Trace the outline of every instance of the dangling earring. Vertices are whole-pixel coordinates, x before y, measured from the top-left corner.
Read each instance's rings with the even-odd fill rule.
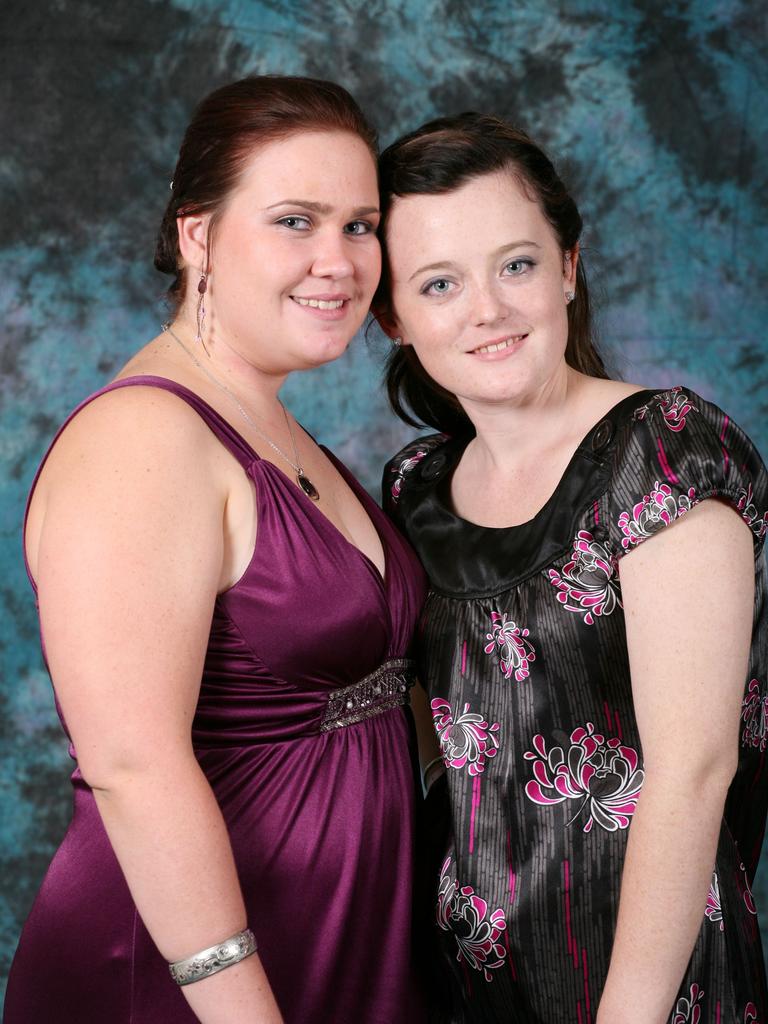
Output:
[[[575,291],[566,291],[565,294],[565,300],[568,305],[575,297]]]
[[[201,275],[198,283],[197,290],[199,295],[197,304],[196,315],[197,330],[196,339],[196,343],[203,344],[203,332],[205,324],[205,315],[206,315],[204,298],[207,288],[207,276],[205,271],[201,271]]]

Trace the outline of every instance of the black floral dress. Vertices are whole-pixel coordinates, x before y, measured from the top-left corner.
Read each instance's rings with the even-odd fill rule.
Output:
[[[753,640],[744,693],[738,769],[727,798],[709,896],[700,932],[671,1017],[671,1024],[768,1023],[768,999],[757,918],[750,887],[761,849],[768,799],[768,632],[763,540],[768,528],[768,477],[755,447],[727,415],[687,389],[636,392],[616,405],[581,443],[550,500],[528,524],[505,529],[483,528],[459,518],[451,509],[448,482],[466,443],[436,435],[409,444],[385,470],[385,503],[416,549],[432,580],[423,615],[418,654],[446,766],[451,836],[439,860],[434,931],[442,947],[456,997],[453,1021],[593,1024],[610,959],[628,831],[643,783],[643,758],[632,699],[619,570],[620,558],[706,498],[723,498],[742,516],[754,534],[756,585]],[[672,603],[686,579],[659,579],[659,600]]]

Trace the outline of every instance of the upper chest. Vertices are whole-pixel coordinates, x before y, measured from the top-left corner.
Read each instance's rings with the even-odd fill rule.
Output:
[[[575,444],[542,451],[511,465],[503,472],[479,465],[468,456],[461,459],[445,488],[446,497],[456,515],[471,523],[490,528],[514,528],[532,521],[556,492],[574,455]]]

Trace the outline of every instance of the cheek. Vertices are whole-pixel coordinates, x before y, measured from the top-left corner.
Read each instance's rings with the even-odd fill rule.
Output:
[[[379,244],[374,244],[359,256],[356,262],[359,269],[359,272],[373,291],[378,284],[381,274],[381,252]]]

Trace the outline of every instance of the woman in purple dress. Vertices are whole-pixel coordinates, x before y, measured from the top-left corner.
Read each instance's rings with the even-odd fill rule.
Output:
[[[24,928],[8,985],[5,1024],[192,1024],[278,1024],[418,1024],[424,1019],[410,964],[413,775],[407,703],[412,674],[407,652],[425,588],[420,566],[406,544],[345,468],[302,430],[277,396],[287,375],[341,356],[367,312],[380,271],[375,136],[351,96],[334,84],[298,78],[253,77],[215,91],[198,109],[182,143],[155,263],[172,276],[173,321],[130,360],[114,382],[84,401],[58,433],[33,485],[25,528],[27,566],[37,593],[45,654],[75,762],[73,819]]]
[[[468,114],[431,123],[387,149],[380,163],[385,260],[378,314],[398,345],[389,367],[390,397],[404,419],[442,431],[413,443],[392,460],[385,478],[385,499],[420,555],[432,582],[419,634],[420,673],[428,692],[446,771],[431,797],[449,796],[451,835],[435,868],[436,935],[452,971],[456,1021],[507,1024],[747,1024],[768,1019],[765,975],[751,885],[761,846],[768,798],[768,631],[763,543],[768,525],[768,476],[754,445],[724,412],[685,387],[647,389],[609,379],[591,342],[587,282],[579,247],[582,218],[550,161],[525,134],[494,118]]]

